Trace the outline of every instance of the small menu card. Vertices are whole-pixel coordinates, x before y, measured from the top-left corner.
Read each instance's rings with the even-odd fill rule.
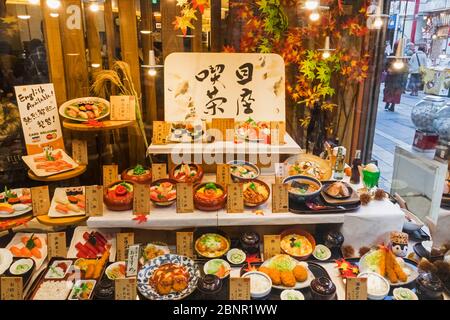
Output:
[[[230,183],[232,184],[228,184],[227,193],[227,212],[230,213],[242,213],[244,210],[243,183]]]
[[[103,165],[103,186],[106,187],[114,182],[119,181],[118,166],[117,164],[112,164],[110,165]]]
[[[87,140],[73,139],[72,142],[72,157],[74,161],[81,165],[87,165],[88,163],[88,155]]]
[[[54,257],[62,258],[66,258],[67,254],[66,237],[66,233],[64,232],[56,232],[52,233],[48,233],[47,238],[47,253],[49,260]]]
[[[230,169],[230,165],[228,164],[217,164],[216,177],[216,181],[219,185],[220,184],[225,187],[230,183],[231,183]]]
[[[272,212],[275,213],[284,213],[289,211],[289,203],[288,188],[289,186],[285,184],[272,184]]]
[[[117,249],[116,252],[117,257],[117,261],[126,261],[127,259],[127,251],[129,246],[134,244],[134,233],[117,233],[116,236]]]
[[[152,166],[152,181],[157,181],[155,180],[163,179],[167,178],[167,165],[164,163],[153,163]]]
[[[136,288],[136,279],[134,278],[124,278],[120,279],[115,279],[115,300],[136,300],[137,293]]]
[[[102,216],[103,214],[103,190],[102,186],[94,185],[90,186],[85,186],[85,196],[86,202],[85,209],[86,215],[91,217],[96,216]]]
[[[194,245],[193,232],[176,232],[176,251],[178,255],[181,255],[186,256],[192,258],[194,257]]]
[[[126,277],[134,277],[137,275],[138,269],[138,265],[140,254],[140,245],[138,244],[128,245],[128,250],[126,262]]]
[[[0,296],[0,300],[23,300],[23,282],[22,277],[0,277],[0,290],[1,288]]]
[[[192,183],[177,183],[176,186],[177,197],[176,199],[177,213],[190,213],[194,211],[193,196],[193,188]]]
[[[134,96],[110,96],[110,119],[114,121],[136,121],[136,102]]]
[[[347,278],[346,281],[346,300],[367,300],[368,296],[367,295],[367,278]]]
[[[285,144],[284,138],[285,136],[286,130],[286,126],[284,121],[272,121],[270,122],[271,130],[271,144],[274,145],[280,145]]]
[[[167,143],[167,139],[170,133],[170,128],[171,126],[169,122],[163,121],[153,121],[153,129],[152,144],[159,145],[163,145]]]
[[[247,278],[240,278],[230,277],[229,281],[229,299],[232,300],[250,300],[250,278],[246,277]]]
[[[215,129],[219,135],[219,136],[215,135],[216,141],[233,141],[234,135],[234,118],[213,118],[212,121],[211,125],[211,129]]]
[[[139,184],[135,184],[134,186],[133,199],[133,214],[136,215],[146,215],[150,214],[150,189],[148,185]]]
[[[36,216],[47,215],[50,207],[50,199],[48,186],[38,186],[40,187],[35,187],[31,188],[32,207],[33,211],[33,216]]]
[[[274,256],[278,254],[280,254],[281,250],[280,243],[280,235],[264,235],[264,260],[267,260]]]

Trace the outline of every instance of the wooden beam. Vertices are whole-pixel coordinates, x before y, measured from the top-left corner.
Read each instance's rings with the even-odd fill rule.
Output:
[[[66,78],[67,98],[71,99],[85,96],[89,94],[89,88],[88,71],[86,57],[84,33],[83,26],[81,2],[80,0],[61,0],[62,6],[60,13],[60,28],[62,37],[61,39],[63,46],[64,62]]]
[[[92,71],[98,71],[103,69],[102,62],[101,50],[102,42],[101,42],[97,25],[97,13],[90,10],[85,10],[86,32],[87,41],[89,53],[89,61],[91,68],[92,66]],[[99,67],[95,66],[99,64]]]
[[[221,52],[222,50],[222,43],[221,38],[222,40],[221,23],[222,25],[221,16],[221,0],[211,0],[211,51],[214,52]]]
[[[112,6],[112,0],[105,0],[104,7],[105,35],[106,33],[106,45],[107,49],[108,63],[109,68],[111,68],[113,63],[115,59],[115,31],[114,16]]]
[[[67,100],[66,84],[64,68],[64,61],[59,22],[59,17],[51,17],[48,8],[45,4],[45,0],[41,0],[41,4],[40,7],[42,11],[43,23],[43,31],[45,39],[45,45],[47,53],[47,58],[50,81],[54,84],[56,98],[58,106]]]
[[[136,6],[135,1],[125,0],[118,0],[118,1],[120,32],[120,39],[122,56],[122,60],[129,64],[132,78],[134,86],[139,96],[140,96],[141,92],[140,69],[139,56],[139,50],[137,38]]]
[[[178,36],[181,32],[175,32],[173,28],[173,20],[174,22],[178,11],[176,4],[176,0],[164,0],[166,1],[161,1],[160,6],[161,12],[162,34],[163,58],[165,59],[170,53],[175,52],[180,52],[184,51],[183,46],[182,38]]]
[[[147,123],[152,123],[152,121],[157,120],[157,103],[156,96],[155,77],[149,76],[147,72],[144,75],[144,91],[145,93],[143,97],[143,109],[146,110],[145,119]],[[141,18],[141,30],[148,30],[153,32],[154,28],[153,13],[152,6],[152,2],[147,0],[140,0]],[[142,42],[143,58],[144,64],[149,64],[149,51],[154,49],[153,42],[153,34],[141,34]]]
[[[193,23],[195,28],[196,29],[192,30],[194,37],[192,40],[192,51],[195,52],[202,52],[202,15],[198,10],[196,13],[197,20],[194,20]]]

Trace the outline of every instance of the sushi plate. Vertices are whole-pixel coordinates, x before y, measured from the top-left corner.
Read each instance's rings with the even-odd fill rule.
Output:
[[[86,232],[90,233],[94,231],[101,233],[105,238],[110,246],[110,252],[109,261],[114,263],[116,254],[116,233],[120,231],[117,229],[99,229],[91,228],[84,226],[78,226],[74,231],[72,239],[67,254],[67,258],[72,259],[78,258],[77,257],[78,250],[76,248],[76,244],[80,242],[84,244],[87,241],[83,238],[83,234]],[[100,257],[100,255],[97,256]]]
[[[7,271],[13,261],[13,256],[11,252],[7,249],[2,249],[4,248],[0,249],[0,275],[1,275],[6,271]]]
[[[14,247],[18,248],[19,250],[25,247],[25,245],[22,241],[22,238],[26,237],[29,238],[33,235],[34,237],[38,237],[42,245],[39,249],[40,257],[32,256],[28,258],[33,259],[36,265],[36,269],[39,269],[45,260],[47,256],[47,234],[37,233],[16,233],[9,243],[6,247],[6,249],[10,250],[13,255],[15,257],[25,257],[23,256],[14,254],[13,250],[11,250]]]
[[[61,116],[67,119],[82,122],[88,121],[90,119],[79,117],[75,117],[68,114],[67,111],[70,107],[74,106],[77,109],[76,105],[81,104],[93,104],[102,105],[102,110],[99,115],[95,120],[99,120],[107,117],[110,113],[110,104],[107,100],[97,97],[84,97],[82,98],[78,98],[70,100],[62,104],[59,108],[59,112]]]
[[[32,211],[32,207],[31,203],[27,204],[24,204],[20,203],[18,204],[12,205],[14,212],[10,213],[0,211],[0,218],[8,218],[17,217],[28,213]],[[14,192],[15,192],[19,198],[20,197],[22,196],[22,188],[17,188],[19,189],[13,189],[9,191]],[[4,195],[3,191],[0,195]]]
[[[85,201],[79,201],[79,205],[70,203],[65,192],[72,188],[56,188],[53,196],[48,214],[49,217],[54,218],[58,218],[78,216],[83,216],[86,214],[84,209]],[[63,212],[60,208],[68,210],[67,213]],[[81,187],[84,196],[84,187]]]
[[[64,150],[60,149],[56,149],[51,151],[52,155],[56,155],[61,154],[61,159],[67,163],[67,166],[59,170],[53,171],[55,170],[49,171],[49,169],[41,168],[37,169],[39,164],[44,164],[44,162],[38,162],[37,159],[41,157],[45,157],[47,152],[43,152],[39,154],[24,156],[22,158],[25,163],[37,177],[45,177],[69,171],[74,169],[79,166]],[[51,161],[46,161],[49,162]]]

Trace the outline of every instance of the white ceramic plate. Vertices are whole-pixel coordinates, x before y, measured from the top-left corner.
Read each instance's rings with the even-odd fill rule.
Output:
[[[124,261],[119,261],[114,263],[113,263],[108,266],[105,271],[106,276],[107,274],[108,279],[113,280],[118,279],[122,279],[126,278],[126,275],[121,275],[118,277],[110,277],[110,274],[114,268],[118,267],[121,265],[125,266],[126,268],[126,262]]]
[[[103,104],[106,109],[106,113],[100,115],[99,117],[95,118],[95,120],[99,120],[104,118],[108,116],[110,113],[110,104],[107,100],[97,97],[81,97],[83,98],[78,98],[67,101],[60,106],[59,109],[59,114],[64,118],[76,121],[83,122],[88,121],[88,119],[84,119],[70,116],[65,113],[66,108],[74,104],[92,102],[99,103]]]
[[[18,247],[20,249],[24,247],[25,245],[21,242],[22,237],[30,237],[33,235],[39,238],[42,244],[42,248],[40,249],[41,257],[40,259],[39,259],[35,257],[31,257],[34,261],[36,265],[36,269],[39,269],[45,260],[47,256],[47,234],[34,233],[16,233],[12,240],[9,243],[5,248],[9,249],[14,246]]]
[[[306,281],[302,282],[297,282],[295,286],[293,287],[288,287],[281,285],[274,285],[273,283],[272,287],[278,289],[282,290],[291,289],[300,289],[304,288],[309,287],[311,282],[315,277],[308,267],[307,267],[308,275],[308,277]],[[308,266],[306,262],[301,262],[291,257],[292,261],[296,263],[296,265],[301,265]],[[269,267],[273,258],[273,257],[264,262],[262,265],[264,267]]]
[[[26,164],[32,171],[35,175],[41,177],[45,177],[69,171],[74,169],[78,167],[79,166],[64,150],[60,149],[57,149],[53,150],[52,155],[60,151],[62,152],[62,159],[72,166],[71,168],[63,169],[57,172],[48,172],[44,169],[37,169],[37,164],[39,163],[34,161],[34,158],[42,156],[45,156],[45,152],[43,152],[39,154],[24,156],[21,157]]]
[[[11,252],[7,249],[0,248],[0,275],[2,275],[10,266],[13,260],[13,256]]]
[[[72,239],[67,254],[67,258],[72,259],[76,259],[78,250],[74,247],[78,242],[85,243],[86,241],[83,237],[84,232],[89,232],[96,231],[101,233],[107,240],[110,245],[111,244],[109,261],[114,263],[116,254],[116,235],[117,229],[99,229],[91,228],[84,226],[78,226],[74,231]]]
[[[32,207],[31,202],[30,204],[26,204],[24,205],[28,207],[27,208],[22,210],[16,210],[12,213],[11,214],[7,213],[1,213],[0,211],[0,218],[10,218],[20,216],[32,211]],[[15,192],[17,192],[16,193],[18,197],[22,196],[22,188],[17,188],[19,189],[12,189],[9,191]],[[4,193],[3,191],[0,195],[3,195]]]
[[[56,188],[53,196],[48,214],[49,217],[56,218],[66,217],[79,216],[83,216],[87,213],[85,213],[85,209],[81,208],[79,208],[80,212],[70,211],[66,214],[60,212],[55,209],[58,204],[56,200],[59,199],[64,199],[68,201],[67,198],[65,191],[66,191],[66,188]],[[84,186],[83,189],[83,194],[85,194],[84,191]]]

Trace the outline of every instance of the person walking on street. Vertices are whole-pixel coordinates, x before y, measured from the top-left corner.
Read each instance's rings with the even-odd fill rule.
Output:
[[[418,96],[418,91],[422,89],[423,79],[422,80],[421,68],[426,67],[427,63],[427,57],[425,53],[425,46],[421,45],[418,49],[417,52],[412,55],[409,61],[410,83],[411,92],[410,95],[413,96]]]
[[[406,85],[406,81],[405,74],[408,75],[408,67],[407,63],[399,63],[396,58],[392,58],[396,55],[392,53],[387,60],[385,67],[386,76],[385,81],[384,96],[382,101],[386,103],[385,107],[385,111],[395,112],[395,104],[399,104],[401,101],[401,96],[404,90]],[[393,52],[398,52],[397,51],[398,43],[395,43]]]

